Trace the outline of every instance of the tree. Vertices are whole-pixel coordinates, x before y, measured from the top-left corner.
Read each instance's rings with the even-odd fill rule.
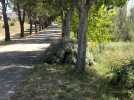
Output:
[[[94,1],[88,0],[84,0],[86,1],[82,1],[80,5],[78,14],[80,18],[78,19],[80,19],[79,23],[78,32],[78,54],[77,59],[76,70],[79,72],[83,72],[85,70],[86,62],[86,51],[87,43],[87,39],[86,35],[88,27],[88,13],[91,6],[93,5]]]
[[[113,25],[113,20],[116,15],[116,10],[115,8],[108,10],[106,6],[104,5],[100,6],[99,10],[96,6],[97,5],[93,5],[91,9],[90,10],[91,14],[90,14],[88,22],[89,24],[90,29],[88,29],[88,39],[91,43],[92,42],[96,43],[96,46],[99,46],[99,51],[101,52],[103,49],[105,43],[110,42],[112,38],[113,30],[111,28]]]
[[[113,35],[112,33],[113,37],[113,40],[116,41],[130,41],[134,40],[134,34],[133,36],[134,28],[134,23],[133,25],[134,19],[134,11],[133,7],[130,11],[130,14],[127,14],[127,9],[126,4],[125,6],[117,8],[117,14],[114,19],[113,24],[112,31],[113,29]]]
[[[62,34],[63,40],[68,41],[70,40],[70,36],[71,26],[70,27],[71,23],[71,19],[72,15],[73,5],[72,6],[73,2],[72,1],[74,0],[53,0],[53,2],[51,2],[51,5],[54,7],[52,8],[58,11],[56,15],[60,15],[61,16],[62,26]]]
[[[17,7],[18,17],[20,25],[21,33],[20,32],[20,37],[24,37],[24,29],[25,15],[25,9],[24,8],[22,9],[21,10],[20,5],[17,1]]]
[[[18,18],[20,25],[20,37],[24,37],[24,25],[26,14],[25,8],[24,5],[26,1],[24,0],[11,0],[11,1],[14,5],[14,9],[17,13],[18,14]]]
[[[35,21],[34,22],[34,17],[37,17],[35,16],[34,16],[36,12],[35,13],[35,9],[36,9],[38,5],[36,4],[39,3],[35,0],[34,1],[32,0],[25,0],[24,7],[25,7],[25,11],[27,14],[29,20],[30,26],[29,30],[30,28],[30,34],[32,34],[33,26],[33,25]],[[36,26],[36,25],[35,24],[35,26]]]
[[[81,1],[77,1],[77,6],[78,6],[77,8],[79,12],[78,13],[80,14],[77,14],[81,17],[78,19],[80,19],[79,23],[78,32],[78,55],[77,59],[76,70],[79,72],[83,72],[85,69],[86,63],[85,58],[86,60],[86,53],[87,39],[86,35],[88,28],[88,13],[92,13],[90,12],[89,12],[91,7],[94,3],[96,4],[98,8],[103,4],[104,4],[108,7],[115,6],[121,6],[125,4],[127,0],[120,0],[122,1],[116,0],[79,0]],[[89,28],[90,30],[90,27]]]
[[[0,1],[2,5],[2,10],[4,23],[5,33],[5,41],[10,41],[10,32],[9,28],[8,19],[6,11],[7,9],[7,5],[5,0],[2,0]]]

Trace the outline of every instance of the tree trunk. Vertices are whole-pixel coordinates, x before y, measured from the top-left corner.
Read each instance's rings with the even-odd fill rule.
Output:
[[[42,30],[41,23],[39,25],[39,31],[41,31]]]
[[[62,37],[64,40],[65,30],[65,21],[63,15],[62,17]]]
[[[41,27],[43,31],[44,28],[44,25],[42,23]]]
[[[1,1],[2,5],[2,10],[4,23],[5,33],[5,41],[10,41],[10,33],[9,28],[8,19],[6,11],[6,7],[5,0],[3,0]]]
[[[43,30],[42,29],[42,24],[41,17],[39,17],[39,31]]]
[[[71,26],[71,13],[72,13],[70,9],[68,9],[68,10],[65,17],[65,27],[64,40],[68,40],[66,41],[70,40],[70,36]]]
[[[79,12],[80,16],[80,19],[78,33],[78,53],[77,60],[76,69],[78,72],[82,72],[85,71],[86,61],[86,50],[87,42],[86,35],[88,24],[88,8],[83,4],[82,4]]]
[[[24,22],[20,22],[20,24],[21,32],[20,37],[24,37]]]
[[[32,25],[33,25],[32,21],[32,17],[30,15],[29,19],[30,17],[30,36],[32,33],[33,28]]]
[[[25,16],[25,12],[23,8],[23,15],[21,12],[19,4],[17,3],[18,16],[18,18],[20,25],[20,30],[21,34],[20,32],[20,37],[24,37],[24,26]]]
[[[35,32],[37,35],[38,30],[37,27],[37,23],[36,22],[34,23],[35,27]]]
[[[63,13],[61,17],[62,19],[62,36],[63,40],[67,41],[70,40],[70,36],[71,24],[71,15],[72,13],[70,9],[68,9],[66,15],[65,13],[65,17]]]
[[[39,31],[43,30],[42,29],[41,24],[41,20],[39,18]]]

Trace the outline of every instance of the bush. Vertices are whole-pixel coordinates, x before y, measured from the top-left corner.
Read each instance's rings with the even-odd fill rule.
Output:
[[[10,26],[14,26],[15,24],[14,20],[13,22],[12,20],[10,23]]]
[[[124,65],[121,65],[123,66],[119,69],[113,71],[113,77],[111,81],[112,85],[117,88],[126,89],[133,89],[134,87],[134,61],[130,61],[128,64]]]
[[[111,46],[110,44],[110,49],[109,47],[105,48],[105,50],[98,56],[97,61],[97,65],[95,67],[98,73],[104,76],[107,82],[108,88],[110,88],[110,92],[115,96],[119,97],[123,97],[123,98],[127,97],[127,100],[131,100],[131,99],[134,93],[133,90],[134,92],[134,54],[133,49],[134,51],[133,44],[118,44]],[[108,90],[109,92],[109,89]]]

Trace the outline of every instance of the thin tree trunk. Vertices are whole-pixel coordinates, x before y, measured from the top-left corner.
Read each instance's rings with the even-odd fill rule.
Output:
[[[24,28],[25,16],[25,10],[23,8],[23,12],[21,24],[22,25],[21,28],[21,37],[24,37]]]
[[[20,32],[20,37],[24,37],[24,26],[25,16],[25,12],[23,8],[23,14],[21,13],[19,4],[17,3],[18,16],[18,18],[20,25],[20,30],[21,34]]]
[[[62,37],[64,40],[65,30],[65,21],[63,17],[64,16],[60,16],[62,17]]]
[[[20,37],[24,37],[24,22],[22,22],[20,23],[21,31]]]
[[[32,28],[33,24],[32,21],[32,17],[30,15],[29,19],[30,17],[30,35],[32,34],[33,26]]]
[[[39,31],[41,31],[42,30],[41,23],[39,25]]]
[[[62,36],[63,40],[68,41],[70,40],[70,36],[71,24],[71,15],[72,13],[70,9],[68,9],[65,15],[63,11],[62,12],[62,17],[61,15],[62,23]]]
[[[64,35],[64,40],[68,40],[66,41],[70,40],[70,36],[71,24],[71,13],[72,13],[70,9],[68,9],[65,17],[65,24],[64,22],[65,26],[64,25],[65,29],[64,32],[65,30]]]
[[[41,17],[39,17],[39,31],[43,30],[42,29],[42,25],[41,27],[42,24]]]
[[[43,30],[42,29],[41,24],[41,18],[39,18],[39,31]]]
[[[44,28],[44,25],[41,25],[43,31]]]
[[[4,23],[5,33],[5,41],[10,41],[10,32],[9,28],[8,19],[6,11],[6,7],[5,0],[3,0],[1,1],[2,5],[2,10]]]
[[[82,72],[85,71],[86,61],[86,50],[87,42],[86,35],[88,23],[88,8],[83,4],[82,3],[80,10],[79,14],[80,12],[80,20],[78,32],[78,53],[77,60],[76,69],[78,72]]]
[[[35,32],[37,35],[38,30],[37,27],[37,23],[36,22],[34,23],[35,27]]]

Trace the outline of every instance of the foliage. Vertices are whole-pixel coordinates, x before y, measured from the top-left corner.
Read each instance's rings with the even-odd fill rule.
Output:
[[[77,73],[73,71],[73,66],[69,65],[63,65],[51,64],[51,65],[44,63],[46,64],[41,64],[36,66],[28,76],[28,78],[21,86],[17,91],[15,96],[14,96],[12,100],[17,99],[25,100],[26,98],[34,100],[38,99],[43,100],[44,98],[47,100],[99,100],[129,100],[133,100],[134,88],[133,90],[134,78],[133,80],[134,74],[133,70],[134,62],[134,44],[132,43],[112,43],[108,45],[107,45],[102,53],[98,55],[96,55],[96,63],[93,67],[87,68],[86,72],[82,74]]]
[[[77,38],[77,34],[79,22],[79,16],[76,9],[74,9],[72,16],[71,25],[71,29],[73,33],[71,34],[74,34],[72,38]]]
[[[65,65],[59,65],[55,64],[51,65],[47,64],[40,64],[42,65],[37,65],[32,71],[27,80],[22,84],[21,89],[22,90],[18,89],[19,90],[15,93],[17,94],[13,96],[11,100],[21,99],[22,100],[28,99],[37,100],[44,100],[44,98],[47,100],[98,100],[98,98],[101,100],[108,100],[106,99],[113,100],[109,98],[115,98],[111,96],[104,96],[100,90],[99,90],[101,86],[100,83],[103,83],[103,80],[98,77],[94,72],[94,71],[90,69],[90,72],[85,73],[81,74],[77,73],[76,72],[72,70],[71,66]],[[30,91],[32,92],[29,92]]]
[[[134,84],[134,78],[133,80],[134,74],[133,70],[134,66],[134,52],[133,54],[134,47],[133,49],[134,45],[133,43],[111,43],[110,45],[106,47],[102,53],[96,56],[97,65],[96,63],[95,68],[98,74],[99,74],[106,78],[108,87],[109,88],[109,92],[115,96],[123,98],[128,98],[127,100],[131,100],[129,98],[133,98],[134,90],[133,86]]]
[[[12,20],[9,24],[11,25],[9,26],[14,26],[15,25],[15,21]]]
[[[90,12],[89,21],[88,36],[88,38],[89,40],[100,44],[102,43],[109,42],[111,39],[112,32],[111,32],[110,28],[112,24],[113,16],[115,16],[116,12],[115,13],[115,9],[107,10],[107,7],[104,5],[101,6],[97,12],[97,9],[95,5],[91,8]]]
[[[117,8],[117,14],[114,19],[113,22],[112,31],[113,29],[113,35],[112,33],[113,37],[112,36],[113,39],[111,40],[116,41],[129,41],[133,38],[132,37],[130,33],[131,26],[127,18],[127,10],[126,6],[125,6],[121,8]]]

